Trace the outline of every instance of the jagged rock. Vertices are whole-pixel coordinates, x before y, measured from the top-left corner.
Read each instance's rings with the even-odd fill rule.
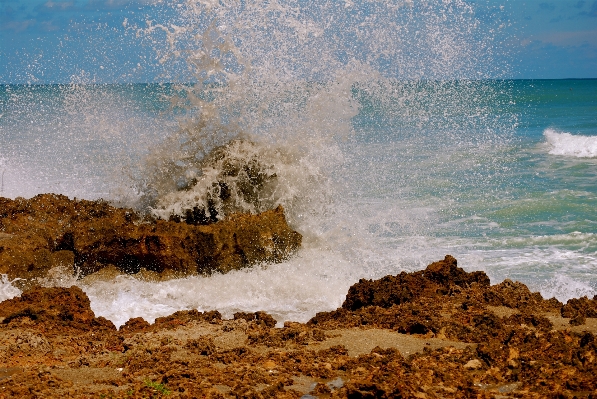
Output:
[[[115,208],[103,201],[71,200],[62,195],[42,194],[29,200],[0,198],[0,274],[6,274],[9,279],[29,279],[46,276],[50,269],[70,266],[84,276],[98,271],[111,265],[126,273],[137,273],[142,269],[177,276],[201,273],[226,272],[262,262],[278,262],[284,260],[300,247],[302,236],[287,225],[282,207],[256,215],[246,214],[235,214],[224,220],[208,225],[196,225],[160,220],[145,220],[131,209]]]
[[[119,331],[127,333],[133,333],[145,330],[149,328],[150,324],[141,317],[135,317],[137,318],[132,318],[127,321],[124,325],[120,326]]]
[[[498,284],[493,286],[488,290],[483,293],[483,300],[490,305],[495,306],[504,306],[512,308],[519,308],[519,309],[540,307],[545,310],[554,309],[559,309],[563,305],[554,298],[548,300],[544,300],[540,293],[530,291],[527,286],[519,282],[513,282],[509,278]]]
[[[102,317],[97,318],[91,309],[89,298],[79,287],[73,286],[69,288],[56,287],[50,288],[37,287],[24,293],[19,297],[0,302],[0,319],[3,324],[8,324],[12,322],[21,322],[25,319],[30,323],[51,325],[55,328],[73,328],[81,330],[102,329],[115,330],[114,324]]]
[[[561,312],[562,317],[572,318],[576,318],[580,315],[585,317],[589,317],[593,318],[597,317],[597,295],[591,300],[584,296],[580,298],[572,298],[568,300],[566,304],[562,307]]]
[[[451,286],[466,288],[475,283],[487,288],[491,282],[485,273],[480,271],[469,273],[458,267],[456,259],[450,255],[446,255],[445,259],[431,264],[423,271],[411,273],[403,272],[396,276],[388,276],[376,281],[361,279],[358,283],[351,286],[342,307],[346,309],[355,310],[365,306],[375,306],[386,307],[412,301],[422,296],[431,296],[437,292],[442,293],[447,293]]]
[[[449,287],[455,285],[464,288],[468,287],[476,283],[483,287],[487,287],[491,284],[489,278],[483,271],[466,272],[461,268],[457,267],[457,261],[452,255],[446,255],[444,259],[430,264],[427,267],[423,272],[424,277],[444,287]]]
[[[117,331],[109,321],[94,317],[87,296],[78,288],[37,288],[0,304],[0,398],[166,397],[170,398],[223,397],[272,398],[328,397],[333,398],[482,398],[505,397],[530,398],[597,398],[597,338],[593,320],[588,320],[585,327],[577,325],[594,306],[595,299],[582,298],[569,301],[565,308],[552,300],[542,300],[522,284],[508,281],[492,286],[485,285],[483,275],[462,274],[452,259],[447,258],[424,271],[401,275],[401,280],[414,295],[407,301],[385,307],[370,304],[351,311],[346,308],[320,313],[306,324],[286,321],[283,328],[274,328],[274,318],[263,312],[236,312],[233,320],[224,320],[218,311],[183,310],[157,319],[151,325],[140,318],[131,319]],[[367,297],[376,298],[376,289],[386,296],[390,279],[376,285],[369,280]],[[566,327],[550,321],[560,313],[567,316],[569,311],[578,316]],[[425,287],[417,292],[412,282],[426,283]],[[388,329],[411,335],[403,338]]]

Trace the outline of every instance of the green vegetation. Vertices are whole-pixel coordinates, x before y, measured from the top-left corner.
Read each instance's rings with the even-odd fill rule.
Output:
[[[164,384],[155,382],[150,380],[145,380],[144,382],[146,386],[154,390],[163,395],[168,395],[171,393],[168,389]]]

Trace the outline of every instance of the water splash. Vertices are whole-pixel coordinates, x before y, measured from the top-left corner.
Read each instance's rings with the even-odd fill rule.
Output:
[[[284,206],[293,221],[309,213],[319,220],[329,213],[330,194],[338,190],[331,185],[331,171],[341,168],[345,161],[340,143],[355,137],[355,117],[361,114],[367,101],[372,100],[393,119],[413,120],[418,131],[440,126],[458,144],[470,141],[469,147],[497,138],[485,109],[498,94],[493,86],[478,80],[496,74],[491,35],[480,32],[473,7],[464,1],[455,0],[435,4],[407,1],[379,2],[310,2],[286,1],[224,2],[190,0],[166,2],[165,8],[176,13],[166,22],[147,21],[146,27],[127,26],[138,35],[152,39],[160,62],[166,71],[162,79],[182,82],[173,100],[174,106],[185,111],[179,119],[180,129],[153,149],[142,165],[135,187],[142,194],[138,207],[151,209],[157,216],[186,218],[194,212],[199,219],[216,220],[233,211],[258,212],[279,204]],[[405,135],[412,133],[412,125],[403,127]],[[479,129],[482,124],[487,129],[479,134]],[[306,224],[316,224],[312,218]]]
[[[127,166],[110,187],[110,197],[165,218],[219,219],[234,211],[255,212],[283,204],[292,226],[304,234],[303,249],[287,262],[227,274],[152,283],[125,277],[114,281],[83,284],[96,314],[108,317],[118,325],[139,314],[149,320],[184,308],[217,309],[229,316],[236,311],[267,310],[279,320],[306,320],[317,311],[338,308],[349,286],[362,277],[375,278],[402,270],[412,270],[444,256],[451,239],[429,242],[429,228],[453,209],[458,191],[485,198],[486,188],[499,179],[501,157],[495,156],[508,138],[503,133],[512,127],[512,119],[497,110],[508,97],[508,84],[482,79],[501,76],[503,67],[495,62],[492,32],[481,31],[473,5],[461,0],[434,2],[392,1],[217,1],[178,0],[160,2],[164,15],[141,26],[126,22],[126,29],[155,46],[157,61],[164,70],[161,80],[175,83],[164,93],[171,105],[156,112],[150,108],[126,108],[119,114],[120,96],[109,97],[110,88],[74,81],[63,108],[67,117],[57,120],[83,128],[80,144],[96,145],[107,155],[126,154],[110,164],[120,167],[107,173],[99,156],[83,166],[57,168],[72,176],[77,169],[89,183],[94,166],[107,181]],[[85,149],[74,145],[72,153],[85,153]],[[70,137],[68,128],[62,144]]]
[[[12,284],[16,281],[11,281],[6,274],[0,274],[0,302],[14,297],[21,294],[21,291]]]

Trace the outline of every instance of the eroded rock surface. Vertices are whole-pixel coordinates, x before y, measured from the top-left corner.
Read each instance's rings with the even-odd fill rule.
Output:
[[[142,268],[161,273],[165,272],[177,276],[200,273],[225,272],[261,262],[278,262],[288,257],[300,247],[302,236],[288,227],[282,207],[258,215],[236,214],[222,221],[207,225],[194,225],[161,220],[145,220],[130,209],[115,208],[101,201],[71,200],[62,195],[44,194],[28,200],[20,198],[13,200],[0,197],[0,274],[6,274],[9,279],[45,277],[50,269],[63,267],[85,275],[96,272],[111,264],[124,273],[136,273]]]
[[[475,284],[485,287],[490,285],[489,279],[484,272],[467,273],[462,269],[457,267],[457,260],[448,254],[445,259],[428,265],[425,270],[412,273],[403,272],[396,276],[388,276],[376,281],[362,279],[356,284],[350,287],[345,301],[341,307],[345,309],[354,310],[367,306],[374,306],[387,307],[413,301],[418,298],[448,293],[452,287],[467,288]]]
[[[96,318],[90,307],[90,301],[86,294],[78,287],[67,288],[58,287],[46,288],[37,287],[25,292],[19,297],[7,300],[0,304],[0,322],[5,325],[37,325],[44,331],[54,330],[53,334],[68,332],[73,334],[75,329],[80,331],[99,330],[116,330],[112,322],[102,317]]]
[[[343,307],[331,312],[320,313],[307,323],[285,322],[283,328],[276,328],[274,318],[263,312],[237,312],[232,320],[223,320],[219,312],[180,311],[151,323],[139,318],[131,319],[118,330],[92,313],[87,296],[78,288],[38,288],[0,304],[0,398],[370,398],[597,398],[597,319],[591,318],[594,301],[584,298],[571,300],[565,305],[554,299],[546,300],[522,284],[507,280],[492,287],[483,272],[468,273],[457,267],[456,260],[449,256],[422,271],[391,276],[375,281],[363,280],[353,286]],[[586,314],[586,324],[574,326],[560,315]]]

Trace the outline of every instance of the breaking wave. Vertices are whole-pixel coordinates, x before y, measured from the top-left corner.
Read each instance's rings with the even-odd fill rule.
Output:
[[[355,135],[355,119],[371,102],[391,118],[404,120],[404,135],[413,134],[412,129],[426,132],[445,129],[454,140],[463,143],[495,138],[495,132],[478,126],[488,124],[486,108],[495,88],[477,79],[495,75],[491,34],[480,33],[473,7],[461,0],[430,4],[405,1],[352,3],[345,4],[289,1],[245,2],[234,6],[221,2],[187,0],[165,4],[176,11],[166,24],[148,21],[147,26],[128,26],[136,35],[151,39],[159,60],[165,67],[164,80],[182,81],[172,99],[175,108],[181,111],[178,130],[153,147],[132,177],[139,196],[134,206],[148,210],[161,219],[183,219],[193,223],[205,223],[222,219],[232,212],[259,212],[282,204],[293,227],[320,225],[333,211],[331,204],[338,190],[331,172],[340,168],[345,159],[340,145]],[[457,137],[468,131],[468,138]]]
[[[549,154],[555,155],[570,156],[580,158],[590,158],[597,157],[597,136],[591,136],[575,135],[565,132],[559,132],[553,129],[549,128],[544,131],[544,135],[550,147]]]

